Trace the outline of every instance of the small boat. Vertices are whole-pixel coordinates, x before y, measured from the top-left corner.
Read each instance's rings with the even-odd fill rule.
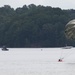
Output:
[[[66,47],[62,47],[62,49],[71,49],[73,47],[71,46],[64,46]]]
[[[2,49],[2,51],[8,51],[8,49]]]
[[[6,48],[6,46],[3,46],[2,49],[2,51],[7,51],[10,50]]]

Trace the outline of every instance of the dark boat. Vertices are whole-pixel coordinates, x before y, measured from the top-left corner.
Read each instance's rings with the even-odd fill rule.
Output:
[[[10,50],[6,48],[6,46],[3,46],[2,49],[2,51],[7,51]]]

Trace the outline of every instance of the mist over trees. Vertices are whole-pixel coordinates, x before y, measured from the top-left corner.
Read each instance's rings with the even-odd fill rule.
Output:
[[[66,42],[69,45],[71,45],[75,46],[75,42],[74,42],[75,40],[70,40],[66,39],[64,32],[65,28],[65,26],[70,20],[75,19],[75,10],[73,9],[68,10],[67,8],[67,10],[63,10],[60,8],[54,8],[50,6],[44,6],[40,5],[36,6],[35,4],[31,4],[29,5],[24,5],[23,7],[19,7],[15,9],[8,5],[4,5],[4,7],[0,7],[0,46],[5,45],[9,47],[60,47],[65,46]]]

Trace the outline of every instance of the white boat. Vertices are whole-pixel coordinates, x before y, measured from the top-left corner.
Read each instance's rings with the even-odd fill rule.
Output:
[[[70,49],[74,46],[64,46],[66,47],[62,47],[62,49]]]

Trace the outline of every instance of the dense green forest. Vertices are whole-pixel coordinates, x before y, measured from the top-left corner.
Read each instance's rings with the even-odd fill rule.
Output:
[[[24,7],[19,7],[15,9],[8,5],[4,5],[3,7],[0,7],[0,47],[4,45],[6,45],[8,47],[60,47],[65,46],[66,42],[68,45],[72,45],[75,46],[75,42],[74,42],[75,40],[66,39],[64,32],[65,28],[65,26],[70,20],[75,19],[75,10],[73,9],[62,10],[61,8],[54,8],[50,6],[44,6],[40,5],[36,6],[35,4],[34,4],[27,5],[22,6]]]

